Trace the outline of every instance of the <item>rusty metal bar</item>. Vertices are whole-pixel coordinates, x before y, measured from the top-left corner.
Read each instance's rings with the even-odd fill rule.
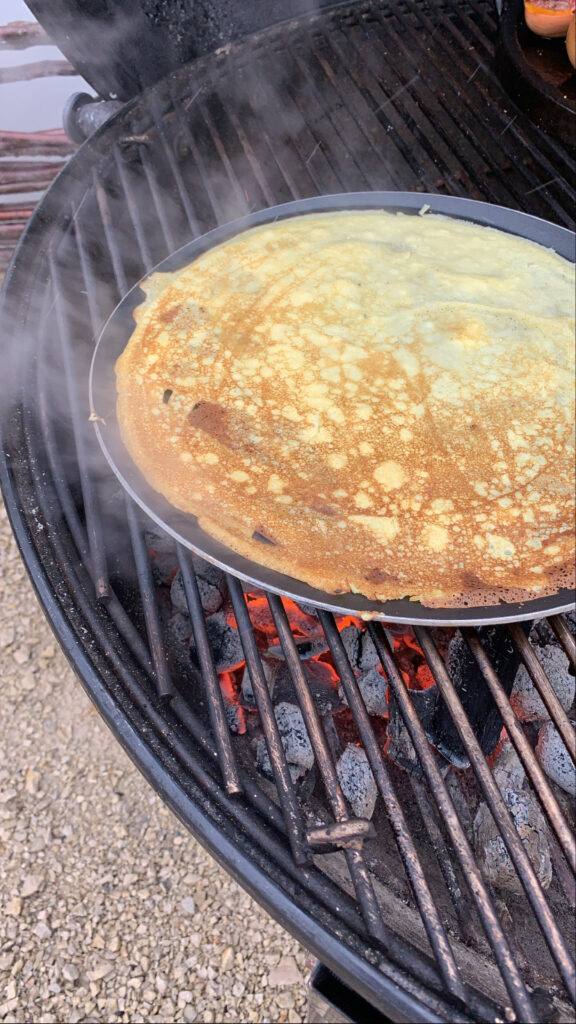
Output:
[[[317,762],[323,779],[325,790],[338,825],[342,828],[353,826],[358,837],[358,822],[351,821],[346,803],[314,702],[308,687],[283,603],[277,595],[267,594],[268,601],[288,668],[290,672]],[[360,849],[346,848],[345,853],[350,873],[367,928],[370,934],[386,944],[392,950],[397,945],[394,934],[384,924],[372,883]],[[336,839],[333,826],[332,843]]]
[[[0,218],[0,239],[8,241],[14,244],[20,236],[25,226],[25,221],[18,221],[13,217],[8,220],[8,218]]]
[[[376,830],[372,822],[365,819],[348,819],[343,821],[338,820],[329,824],[310,828],[306,832],[307,841],[311,846],[321,848],[330,846],[346,848],[354,850],[361,850],[364,840],[376,837]],[[311,739],[313,746],[315,742]]]
[[[165,200],[155,176],[155,169],[148,152],[146,142],[138,142],[138,148],[141,164],[144,170],[146,181],[148,185],[158,220],[166,246],[166,254],[174,252],[177,246],[165,208]],[[121,143],[127,144],[128,140],[120,139]]]
[[[240,581],[234,577],[227,575],[228,588],[233,607],[239,634],[267,746],[271,764],[282,807],[283,815],[293,856],[297,864],[303,865],[309,861],[310,853],[307,847],[303,822],[275,716],[254,633]]]
[[[477,947],[479,942],[479,933],[471,911],[470,901],[467,894],[463,892],[456,875],[449,850],[445,841],[438,812],[428,796],[425,785],[409,771],[408,777],[426,829],[434,848],[441,871],[453,904],[464,941]]]
[[[444,821],[467,883],[478,910],[481,921],[517,1016],[522,1021],[535,1020],[535,1012],[524,981],[515,962],[514,956],[497,915],[491,898],[474,857],[463,827],[438,766],[415,708],[409,697],[389,642],[381,625],[369,623],[368,629],[376,646],[383,667],[425,774],[432,794]]]
[[[521,762],[532,784],[544,811],[557,837],[571,870],[576,873],[576,842],[562,812],[546,776],[537,760],[531,747],[516,717],[514,712],[475,630],[466,627],[461,632],[481,671],[499,711],[510,738]]]
[[[543,934],[569,995],[573,1000],[576,983],[576,972],[573,958],[565,940],[559,929],[552,911],[546,900],[532,864],[519,836],[507,806],[493,777],[468,719],[429,631],[415,625],[415,633],[466,750],[482,791]]]
[[[176,546],[181,574],[195,639],[197,653],[200,664],[202,680],[206,688],[208,708],[212,727],[218,752],[218,762],[227,792],[231,794],[240,793],[242,789],[241,783],[233,752],[223,699],[206,630],[205,616],[200,597],[195,571],[184,548],[178,542]]]
[[[128,290],[127,282],[121,255],[114,236],[113,223],[106,194],[102,184],[99,179],[95,167],[93,173],[93,183],[98,206],[110,255],[117,284],[119,297],[123,297]]]
[[[19,132],[4,130],[0,130],[0,156],[16,156],[21,153],[27,157],[34,155],[52,155],[63,156],[74,152],[78,147],[66,135],[62,129],[49,129],[35,132]]]
[[[109,589],[106,551],[93,478],[91,474],[85,433],[87,417],[82,415],[79,403],[78,379],[75,371],[72,342],[70,336],[69,319],[64,309],[64,293],[57,262],[51,258],[50,262],[54,293],[56,319],[63,357],[65,376],[75,442],[76,446],[89,544],[92,575],[97,597],[104,600],[108,595]]]
[[[128,180],[129,173],[119,147],[115,146],[114,151],[115,161],[120,181],[122,185],[128,208],[138,243],[143,267],[148,271],[153,267],[153,261],[139,211],[139,205],[136,190],[132,188]]]
[[[574,729],[555,692],[543,668],[527,638],[518,623],[509,623],[508,630],[530,676],[552,719],[573,762],[576,763],[576,737]]]
[[[32,213],[34,209],[34,204],[27,206],[22,206],[21,202],[16,204],[3,204],[0,208],[0,222],[26,221]]]
[[[320,609],[318,614],[346,695],[347,701],[354,718],[379,791],[384,802],[395,836],[404,866],[411,884],[427,935],[445,984],[450,992],[458,998],[465,999],[465,994],[457,965],[434,900],[431,894],[401,806],[396,797],[380,747],[377,741],[365,706],[333,615]]]
[[[548,622],[567,656],[571,665],[572,669],[576,669],[576,641],[572,635],[562,615],[554,615],[547,618]]]
[[[159,618],[155,600],[153,579],[147,551],[133,500],[126,493],[125,498],[126,512],[130,533],[147,634],[154,667],[155,681],[158,694],[161,698],[170,698],[174,692],[173,686],[168,667],[166,651],[163,640]]]

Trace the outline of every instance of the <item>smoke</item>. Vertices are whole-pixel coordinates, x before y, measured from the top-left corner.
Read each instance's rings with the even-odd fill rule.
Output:
[[[94,517],[104,522],[106,554],[114,561],[126,542],[124,491],[104,457],[95,430],[105,434],[107,411],[90,400],[88,385],[93,352],[104,325],[122,299],[165,258],[217,226],[238,220],[239,230],[254,211],[319,191],[311,170],[322,145],[313,130],[298,140],[296,162],[303,174],[292,170],[294,139],[301,130],[302,108],[312,100],[313,88],[293,82],[278,57],[279,36],[272,30],[270,46],[248,47],[243,58],[241,37],[260,28],[262,23],[314,12],[322,5],[310,0],[271,1],[265,13],[260,6],[225,2],[185,5],[196,33],[190,45],[197,55],[224,46],[214,57],[200,60],[145,94],[143,101],[120,113],[117,120],[73,158],[42,204],[42,214],[30,227],[6,283],[0,317],[4,366],[0,380],[0,428],[7,466],[31,466],[32,485],[45,503],[36,518],[54,530],[63,513],[87,562],[86,534],[94,534]],[[140,91],[143,76],[134,72],[136,56],[141,64],[147,52],[123,49],[135,26],[125,6],[111,17],[77,24],[61,47],[103,97]],[[105,361],[109,408],[115,405],[114,359],[130,336],[138,293],[133,294],[116,329]],[[144,3],[140,6],[159,46],[159,29],[182,5]],[[29,5],[58,43],[67,25],[57,17],[60,4],[46,6],[39,1]],[[178,45],[184,53],[184,20],[179,14]],[[121,449],[115,448],[117,466],[124,474]],[[115,84],[102,79],[113,68]],[[149,72],[157,77],[159,62]]]

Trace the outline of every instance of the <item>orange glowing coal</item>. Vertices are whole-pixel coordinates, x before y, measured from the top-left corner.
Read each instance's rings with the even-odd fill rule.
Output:
[[[435,684],[434,680],[411,627],[394,628],[394,653],[405,683],[411,689],[424,690]],[[281,650],[274,622],[266,596],[260,589],[246,594],[246,600],[257,643],[264,663],[277,668]],[[284,598],[283,603],[296,643],[323,639],[323,630],[317,617],[308,614],[289,598]],[[311,684],[331,687],[337,691],[340,682],[330,651],[325,650],[304,660],[306,675]],[[242,683],[246,663],[242,661],[230,671],[219,674],[223,695],[227,706],[242,704]],[[365,632],[365,626],[360,619],[350,615],[336,615],[335,620],[340,632],[352,625],[361,632]],[[227,625],[236,629],[237,625],[233,610],[229,606],[226,612]],[[244,716],[238,731],[245,732],[246,725]],[[379,674],[384,675],[383,669],[378,667]]]

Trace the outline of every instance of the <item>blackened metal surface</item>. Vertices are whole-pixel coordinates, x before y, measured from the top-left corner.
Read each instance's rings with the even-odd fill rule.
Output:
[[[194,5],[182,0],[27,0],[27,5],[51,38],[97,92],[107,99],[129,99],[185,61],[197,55],[194,39]]]
[[[107,98],[127,100],[187,62],[267,26],[332,5],[334,0],[260,0],[244,3],[233,0],[27,0],[27,5],[40,23],[79,72],[100,95]]]
[[[342,711],[352,746],[365,742],[381,786],[373,820],[377,837],[341,804],[330,763],[338,757],[338,733],[331,710],[319,712],[325,745],[298,681],[290,635],[283,635],[295,672],[292,691],[316,748],[316,764],[281,807],[278,789],[292,793],[263,686],[259,691],[280,789],[256,774],[248,733],[225,733],[223,719],[231,709],[212,706],[215,682],[197,600],[187,587],[195,661],[166,627],[167,586],[154,581],[158,567],[148,521],[129,524],[123,493],[94,442],[86,384],[95,335],[127,290],[170,253],[220,224],[274,204],[332,192],[392,188],[461,196],[502,204],[569,227],[574,205],[572,157],[511,105],[493,73],[494,14],[491,0],[468,4],[403,0],[401,4],[363,3],[272,30],[178,72],[127,108],[83,146],[39,205],[7,278],[0,315],[4,352],[20,359],[3,361],[0,472],[8,510],[35,586],[69,658],[104,716],[151,782],[192,830],[262,903],[348,983],[391,1018],[449,1021],[570,1017],[566,1005],[572,920],[567,905],[569,860],[545,893],[534,879],[487,764],[451,681],[437,662],[443,631],[422,630],[420,667],[435,671],[470,761],[468,782],[490,799],[500,837],[506,841],[528,896],[491,892],[473,849],[471,825],[456,773],[430,745],[402,674],[397,652],[379,625],[369,627],[419,765],[417,800],[408,771],[382,755],[387,721],[362,713],[355,666],[325,616],[332,664],[337,662],[349,703]],[[253,606],[230,578],[255,675],[263,655],[252,644]],[[534,769],[534,755],[516,738],[536,780],[541,811],[552,828],[560,824]],[[502,716],[513,714],[504,688],[481,662]],[[572,649],[566,621],[556,616],[551,623],[567,652]],[[435,910],[426,926],[421,916],[430,892]],[[174,696],[162,697],[164,664]],[[280,623],[287,603],[270,597]],[[420,815],[433,805],[433,826],[427,829]],[[453,960],[438,962],[445,937]],[[534,1007],[533,987],[544,993]],[[529,954],[519,952],[519,933]]]
[[[512,98],[530,118],[549,134],[576,150],[576,72],[569,61],[564,38],[547,39],[532,33],[525,24],[523,0],[504,0],[496,47],[496,66],[499,77]]]

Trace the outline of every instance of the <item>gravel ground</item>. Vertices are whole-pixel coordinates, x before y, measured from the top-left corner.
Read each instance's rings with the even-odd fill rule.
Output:
[[[189,835],[148,786],[101,721],[66,662],[39,608],[13,539],[4,508],[0,507],[0,1021],[70,1024],[77,1022],[300,1022],[306,1018],[304,980],[308,972],[306,952],[263,912]]]

